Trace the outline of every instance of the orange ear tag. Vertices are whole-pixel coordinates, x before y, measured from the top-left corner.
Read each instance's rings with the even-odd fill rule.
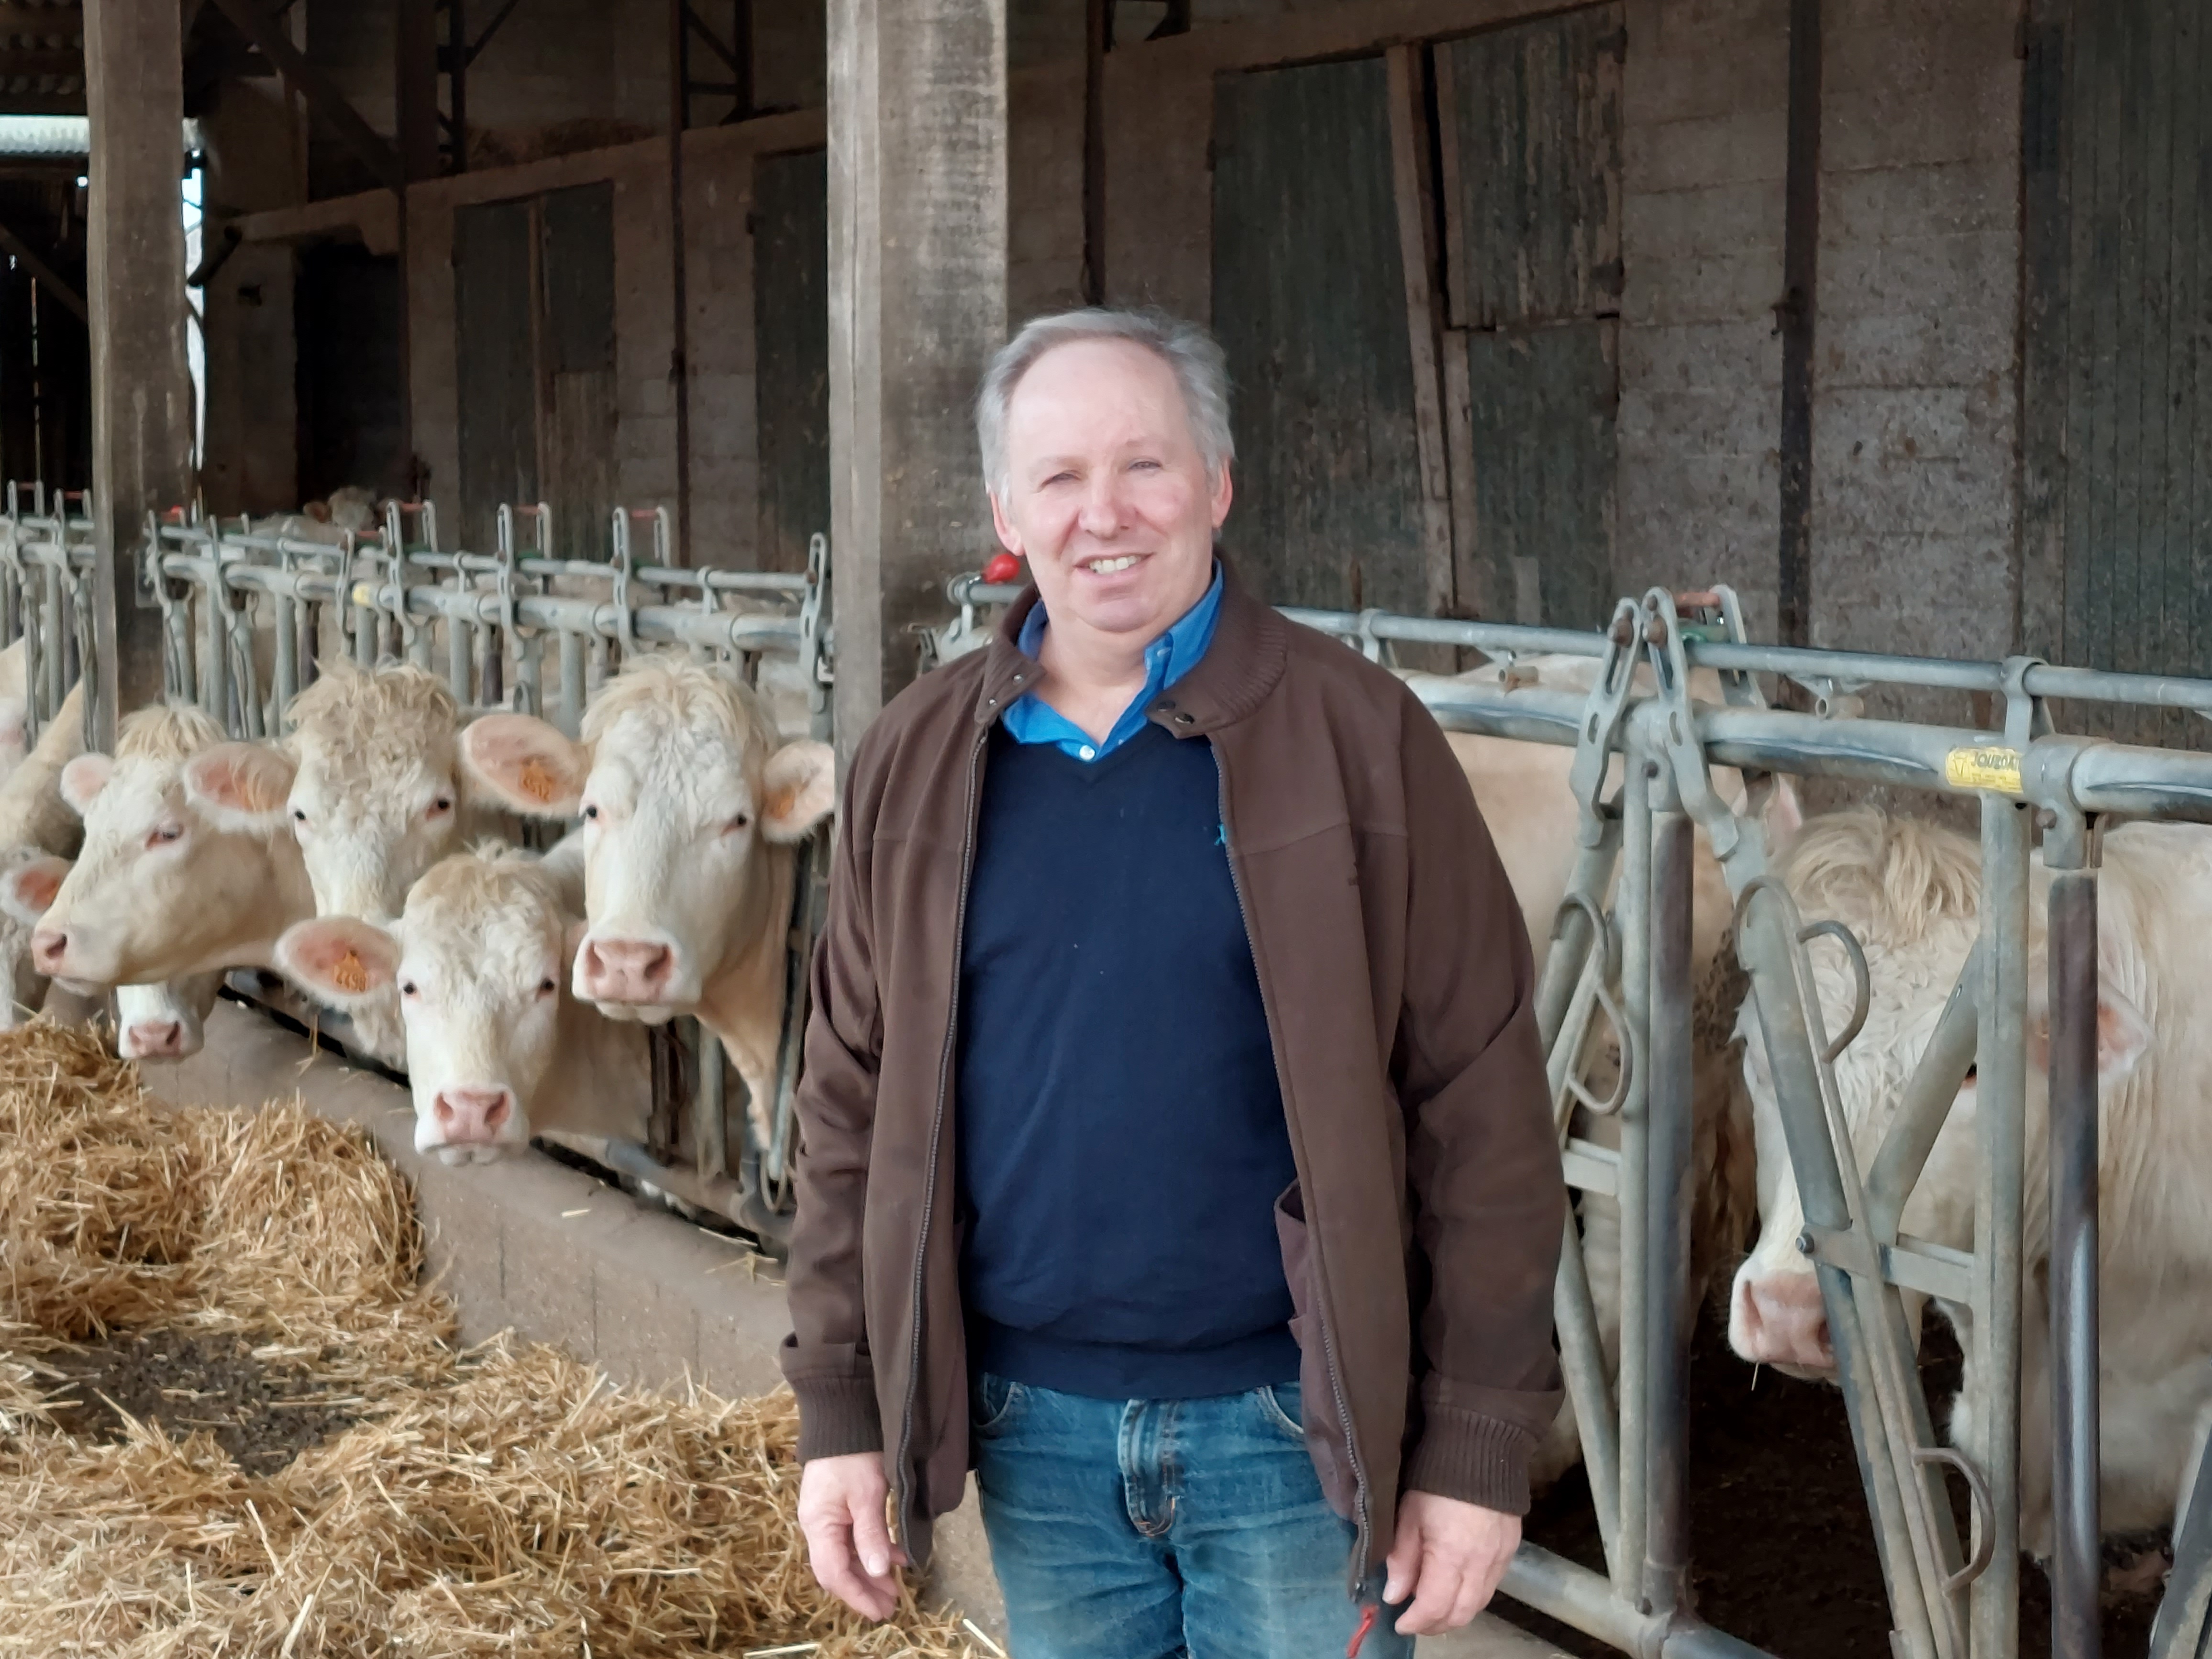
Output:
[[[366,968],[355,951],[349,949],[331,969],[331,981],[340,988],[349,993],[358,994],[368,990],[368,976]]]
[[[549,803],[559,792],[558,781],[550,769],[538,758],[532,757],[525,760],[520,774],[519,785],[524,793],[542,803]]]
[[[770,820],[782,820],[789,815],[794,805],[795,792],[787,788],[776,790],[768,799],[766,815]]]

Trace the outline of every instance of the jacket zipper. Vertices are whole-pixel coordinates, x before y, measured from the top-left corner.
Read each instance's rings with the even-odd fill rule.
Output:
[[[920,1389],[927,1249],[933,1213],[950,1072],[957,1030],[961,955],[963,947],[966,905],[972,873],[981,760],[988,739],[989,726],[981,729],[971,750],[967,784],[966,809],[949,995],[949,1008],[925,1172],[925,1184],[914,1269],[908,1383],[902,1412],[896,1470],[897,1514],[900,1541],[904,1544],[910,1496],[908,1469],[916,1398]]]
[[[1339,1369],[1326,1304],[1327,1297],[1318,1266],[1320,1254],[1317,1235],[1310,1246],[1310,1259],[1316,1262],[1315,1316],[1322,1346],[1324,1361],[1355,1482],[1358,1513],[1355,1547],[1349,1570],[1350,1594],[1358,1601],[1369,1578],[1368,1558],[1371,1546],[1370,1492],[1357,1443],[1355,1425]],[[1226,769],[1218,744],[1209,742],[1217,769],[1218,797],[1233,891],[1258,975],[1259,952],[1252,932],[1237,854],[1237,838],[1231,819]],[[1263,1012],[1273,1041],[1276,1020],[1261,981]],[[1310,1209],[1307,1224],[1312,1228]]]

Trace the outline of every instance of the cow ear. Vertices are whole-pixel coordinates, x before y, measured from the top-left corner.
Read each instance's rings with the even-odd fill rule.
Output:
[[[269,833],[286,824],[288,799],[297,764],[283,751],[263,744],[232,742],[216,744],[193,756],[185,765],[183,778],[187,799],[223,830]]]
[[[568,818],[578,811],[589,769],[588,750],[544,720],[523,714],[489,714],[469,724],[461,733],[460,755],[469,778],[502,806],[527,817]]]
[[[763,834],[773,842],[790,842],[803,839],[835,806],[835,754],[829,744],[803,739],[783,745],[769,758],[763,772],[764,800],[760,817]]]
[[[279,937],[274,956],[279,969],[319,1000],[342,1007],[368,1001],[389,987],[396,978],[399,955],[397,943],[389,933],[356,917],[326,917],[296,923]]]
[[[59,790],[65,803],[82,817],[88,812],[91,804],[112,778],[114,762],[107,756],[98,753],[85,753],[70,761],[62,770]]]
[[[0,908],[23,924],[35,925],[52,905],[61,885],[74,866],[70,860],[51,856],[33,859],[9,872],[0,884]]]

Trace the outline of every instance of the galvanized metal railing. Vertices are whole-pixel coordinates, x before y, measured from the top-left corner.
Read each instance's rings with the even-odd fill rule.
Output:
[[[795,661],[812,735],[830,735],[827,538],[814,537],[806,570],[794,573],[687,569],[670,564],[666,509],[614,511],[607,562],[550,558],[551,511],[544,502],[501,507],[495,549],[487,554],[441,546],[433,503],[391,502],[379,532],[318,538],[173,513],[148,518],[138,574],[161,611],[165,694],[199,707],[240,739],[281,737],[289,705],[332,651],[365,665],[399,659],[443,674],[466,715],[502,707],[539,714],[575,737],[588,696],[630,652],[674,644],[755,678],[765,655]],[[746,1228],[775,1249],[788,1234],[799,1032],[806,1012],[805,957],[826,909],[827,830],[801,844],[787,957],[787,1028],[767,1137],[755,1133],[714,1035],[688,1018],[656,1030],[654,1129],[647,1144],[608,1143],[605,1156],[617,1170]],[[0,536],[0,641],[24,640],[33,725],[52,719],[91,652],[92,525],[87,501],[9,484]],[[259,975],[239,974],[232,990],[295,1018],[311,1014],[301,1000]],[[320,1024],[343,1033],[348,1022],[321,1012]]]
[[[1571,1221],[1555,1302],[1563,1367],[1577,1414],[1608,1571],[1600,1575],[1525,1543],[1504,1578],[1506,1594],[1633,1655],[1711,1656],[1756,1651],[1697,1620],[1688,1595],[1688,1345],[1692,1325],[1691,846],[1704,830],[1735,896],[1738,937],[1805,1217],[1797,1247],[1814,1262],[1889,1595],[1898,1659],[2011,1659],[2019,1650],[2020,1394],[2031,831],[2040,825],[2048,892],[2054,1654],[2077,1659],[2099,1652],[2096,826],[2113,816],[2212,822],[2212,755],[2124,745],[2054,732],[2048,705],[2057,700],[2212,711],[2212,682],[2075,670],[2027,659],[1967,662],[1759,646],[1747,641],[1732,592],[1623,599],[1604,633],[1286,609],[1380,661],[1401,644],[1469,647],[1498,659],[1558,653],[1599,659],[1591,692],[1424,677],[1419,695],[1446,728],[1572,747],[1581,848],[1538,994],[1555,1091],[1573,1075],[1597,1000],[1611,1008],[1626,1071],[1617,1103],[1618,1150],[1568,1134],[1562,1147],[1571,1184],[1620,1204],[1620,1370],[1607,1376],[1577,1230]],[[1858,1026],[1828,1034],[1805,951],[1816,933],[1840,937],[1864,977],[1863,955],[1840,924],[1805,927],[1787,889],[1769,875],[1760,811],[1773,774],[1842,778],[1976,799],[1982,822],[1980,935],[1875,1156],[1863,1167],[1844,1121],[1832,1065]],[[1898,1223],[1969,1070],[1978,1070],[1978,1186],[1971,1252],[1901,1234]],[[1899,1290],[1936,1295],[1971,1310],[1972,1443],[1946,1447],[1934,1435]],[[2212,1449],[2201,1464],[2151,1649],[2155,1659],[2212,1653]],[[2006,711],[1999,732],[1863,717],[1856,693],[1873,685],[1981,691]],[[946,657],[976,643],[978,608],[1008,603],[1019,589],[962,578],[947,586],[962,619],[933,643]],[[1767,708],[1753,677],[1765,673],[1805,687],[1815,713]],[[1964,1475],[1973,1499],[1969,1537],[1960,1539],[1942,1473]],[[1739,768],[1752,790],[1741,815],[1712,787],[1714,765]],[[1723,703],[1693,701],[1688,677],[1698,667],[1719,672]]]

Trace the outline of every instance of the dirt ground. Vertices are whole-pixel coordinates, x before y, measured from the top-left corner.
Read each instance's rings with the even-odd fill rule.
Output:
[[[1701,1321],[1692,1354],[1691,1516],[1694,1591],[1701,1616],[1723,1631],[1784,1659],[1863,1659],[1887,1652],[1887,1605],[1842,1397],[1835,1388],[1753,1370],[1729,1352],[1717,1321]],[[1528,1539],[1599,1571],[1604,1568],[1588,1486],[1579,1468],[1539,1500],[1525,1527]],[[2103,1650],[2118,1659],[2145,1654],[2159,1592],[2155,1582],[2148,1591],[2106,1595]],[[2041,1568],[2021,1561],[2021,1659],[2046,1659],[2050,1652],[2050,1588]],[[1945,1401],[1958,1385],[1959,1353],[1946,1328],[1931,1321],[1921,1364],[1932,1401]],[[1500,1602],[1500,1613],[1572,1655],[1600,1659],[1614,1650],[1514,1602]],[[2163,1537],[2108,1541],[2107,1568],[2139,1562]]]
[[[45,1360],[69,1380],[54,1385],[54,1397],[77,1402],[56,1415],[60,1426],[83,1439],[111,1443],[125,1437],[119,1411],[143,1422],[156,1421],[174,1439],[204,1429],[242,1468],[257,1474],[274,1474],[305,1450],[359,1421],[359,1398],[331,1395],[329,1383],[275,1356],[256,1358],[254,1343],[233,1333],[202,1334],[159,1328],[118,1334]]]

